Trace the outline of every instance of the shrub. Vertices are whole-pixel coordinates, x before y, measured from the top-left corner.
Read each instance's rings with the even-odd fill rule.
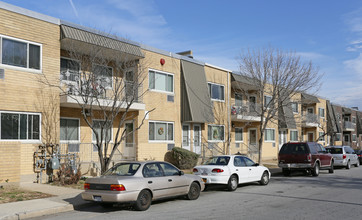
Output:
[[[171,156],[172,155],[169,162],[173,164],[180,169],[190,169],[196,166],[198,159],[199,155],[193,152],[178,147],[174,147],[171,152]]]
[[[68,164],[61,164],[60,168],[59,169],[56,173],[56,175],[54,179],[54,182],[59,182],[60,185],[68,185],[77,184],[79,181],[81,177],[80,165],[78,168],[76,174],[70,165]]]

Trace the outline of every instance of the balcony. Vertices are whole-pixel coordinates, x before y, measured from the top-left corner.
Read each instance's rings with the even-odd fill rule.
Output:
[[[260,114],[261,110],[261,105],[257,103],[245,103],[247,104],[243,104],[240,106],[232,106],[231,109],[231,117],[232,121],[251,122],[260,122],[261,120]]]
[[[347,131],[355,131],[356,124],[353,123],[349,121],[344,121],[344,130]]]
[[[305,127],[318,127],[320,123],[320,117],[318,115],[309,113],[307,114],[302,116],[302,126]]]

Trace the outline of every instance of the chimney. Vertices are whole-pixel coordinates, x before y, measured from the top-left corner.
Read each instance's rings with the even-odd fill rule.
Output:
[[[184,56],[186,56],[193,59],[193,57],[192,50],[187,50],[189,51],[178,52],[177,54]]]

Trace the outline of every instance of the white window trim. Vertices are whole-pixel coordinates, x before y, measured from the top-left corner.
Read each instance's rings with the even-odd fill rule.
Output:
[[[0,68],[12,69],[15,70],[28,72],[33,73],[41,74],[43,65],[42,64],[42,44],[37,43],[30,41],[25,40],[4,35],[1,35],[0,33],[0,49],[1,47],[0,54]],[[39,66],[40,64],[40,69],[38,70],[29,68],[29,67],[20,67],[4,64],[2,64],[2,49],[3,45],[2,44],[3,38],[4,38],[28,44],[27,45],[27,66],[29,65],[29,44],[32,44],[40,47],[40,61]]]
[[[320,140],[321,136],[320,134],[323,133],[324,135],[324,132],[318,132],[318,137],[319,135],[318,142],[325,142],[326,140],[327,135],[323,136],[323,140]]]
[[[181,146],[184,147],[183,144],[183,126],[188,126],[188,144],[189,142],[188,146],[184,146],[190,148],[191,148],[191,139],[190,134],[191,136],[190,128],[191,130],[191,125],[188,123],[184,123],[182,124],[181,125],[181,129],[182,127],[181,132],[181,140],[182,138]]]
[[[299,114],[299,107],[298,102],[291,102],[293,105],[295,103],[297,106],[297,111],[295,111],[297,112],[293,111],[293,107],[292,110],[293,114]]]
[[[99,66],[107,68],[111,68],[112,75],[111,78],[111,85],[110,87],[108,86],[104,88],[109,90],[112,89],[113,89],[114,85],[113,84],[114,80],[112,79],[114,78],[113,67],[105,65],[94,63],[92,66],[92,73],[95,74],[93,71],[93,69],[95,66]]]
[[[324,108],[319,107],[318,110],[318,116],[322,118],[325,118],[325,115],[326,113]],[[320,110],[323,109],[324,116],[322,116],[324,117],[320,116]]]
[[[39,115],[39,140],[34,140],[14,139],[0,139],[0,142],[13,142],[30,143],[34,143],[39,144],[37,143],[42,143],[42,115],[41,113],[29,112],[24,112],[6,111],[0,111],[0,116],[2,112],[3,113],[18,114],[25,114],[30,115],[28,114],[35,115]],[[0,119],[0,132],[1,130],[1,117]],[[27,129],[28,131],[28,126]]]
[[[149,120],[148,127],[148,133],[149,131],[149,124],[150,122],[159,123],[173,124],[173,140],[149,140],[149,134],[148,137],[148,142],[151,143],[175,143],[175,123],[170,121],[163,121]]]
[[[237,129],[242,129],[242,138],[241,142],[240,140],[236,140],[236,137],[235,139],[235,143],[243,143],[244,141],[244,131],[243,127],[235,127],[235,129],[239,128]],[[236,130],[235,132],[235,138],[236,136]]]
[[[60,143],[80,143],[80,120],[79,118],[67,117],[60,117],[60,119],[64,119],[77,120],[78,122],[78,140],[60,140],[59,138]],[[92,134],[93,135],[93,131]],[[91,137],[93,138],[93,136]]]
[[[265,103],[266,105],[266,97],[268,97],[272,99],[272,96],[266,95],[264,95],[264,104],[265,106],[263,107],[266,107]],[[270,109],[270,107],[267,107],[267,109]],[[270,102],[271,104],[271,99]]]
[[[113,124],[111,127],[111,139],[109,143],[113,143]],[[91,130],[92,134],[92,144],[96,144],[98,142],[95,140],[93,140],[94,134],[93,130],[92,132]],[[98,119],[93,119],[92,121],[92,125],[93,127],[93,122],[96,121],[103,121],[103,122],[106,120]],[[104,139],[102,143],[105,143],[105,141]]]
[[[352,142],[357,142],[357,135],[356,134],[352,134]],[[353,138],[354,137],[356,138]],[[354,139],[356,140],[353,140]]]
[[[208,142],[213,143],[221,143],[225,142],[225,129],[225,125],[211,124],[206,125],[209,126],[213,126],[222,127],[220,126],[224,127],[224,132],[223,136],[224,138],[223,137],[224,140],[209,140],[207,137],[208,141]]]
[[[154,92],[169,94],[175,94],[175,85],[174,87],[175,81],[175,75],[172,73],[167,72],[154,69],[150,68],[148,70],[148,86],[147,86],[149,90],[149,91]],[[173,88],[173,92],[171,92],[160,90],[154,89],[150,89],[149,86],[150,81],[149,74],[150,71],[154,71],[155,73],[157,72],[162,74],[171,75],[172,75],[173,79],[173,86],[172,84]]]
[[[266,128],[264,132],[264,142],[267,143],[275,143],[276,136],[275,129],[276,128]],[[266,136],[266,130],[274,130],[274,140],[265,140]]]
[[[225,102],[225,94],[226,96],[225,91],[225,86],[222,84],[215,83],[211,82],[208,82],[208,84],[214,84],[212,85],[222,86],[223,88],[224,99],[223,100],[219,99],[212,99],[214,98],[210,97],[212,101],[221,102]],[[211,94],[213,92],[209,91],[211,97]]]
[[[299,142],[298,138],[299,140],[299,134],[297,129],[291,129],[289,133],[290,133],[289,140],[291,142]],[[291,140],[291,132],[297,132],[297,140]]]

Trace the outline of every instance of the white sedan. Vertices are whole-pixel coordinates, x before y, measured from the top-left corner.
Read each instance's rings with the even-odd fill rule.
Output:
[[[247,157],[240,155],[224,155],[222,156],[216,156],[211,158],[202,165],[197,166],[193,168],[193,173],[200,176],[206,184],[226,184],[229,191],[233,191],[237,189],[238,185],[242,183],[257,182],[257,181],[262,185],[267,185],[271,176],[270,172],[268,168],[255,163]]]

